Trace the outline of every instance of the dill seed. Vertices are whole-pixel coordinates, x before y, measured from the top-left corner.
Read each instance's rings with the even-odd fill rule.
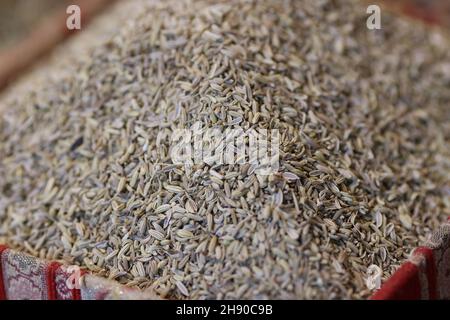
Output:
[[[448,35],[383,12],[382,30],[366,29],[366,7],[355,0],[330,1],[162,0],[123,0],[72,41],[62,46],[48,64],[39,67],[0,98],[0,238],[9,245],[35,255],[68,261],[130,286],[155,289],[162,297],[200,299],[366,298],[372,293],[363,282],[370,265],[380,266],[384,278],[390,276],[430,229],[437,227],[449,215],[449,82],[450,41]],[[246,156],[235,154],[242,163],[231,164],[208,161],[183,165],[172,163],[172,135],[176,129],[191,129],[195,132],[231,128],[276,130],[280,143],[278,172],[261,176],[259,164],[249,162]],[[201,141],[202,147],[224,148],[222,141]]]

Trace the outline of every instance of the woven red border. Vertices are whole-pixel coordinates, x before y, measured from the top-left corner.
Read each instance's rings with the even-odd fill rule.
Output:
[[[46,272],[48,290],[48,294],[49,300],[59,300],[56,285],[56,273],[59,268],[63,267],[64,266],[60,263],[56,262],[53,262],[48,265]],[[73,300],[81,300],[81,293],[80,289],[79,289],[73,288],[75,289],[71,289],[72,299]],[[84,269],[80,269],[80,276],[82,276],[87,273]]]
[[[4,245],[0,245],[0,300],[6,300],[6,290],[4,286],[3,274],[2,259],[3,252],[8,249],[8,247]]]
[[[56,270],[62,265],[57,262],[52,262],[47,266],[46,275],[47,280],[48,296],[48,300],[57,300],[56,287],[55,278]]]
[[[419,275],[419,271],[417,266],[410,262],[406,262],[406,263],[402,265],[398,271],[384,284],[382,288],[375,293],[370,299],[373,300],[412,300],[421,298],[421,292]]]
[[[442,255],[442,250],[450,250],[448,240],[437,247],[420,247],[414,250],[410,259],[402,265],[370,299],[373,300],[400,300],[423,299],[439,299],[446,298],[446,296],[440,296],[442,293],[442,288],[439,288],[438,277],[438,273],[449,272],[444,270],[437,270],[442,266],[436,264],[439,255]],[[448,232],[448,224],[450,221],[450,216],[446,225],[442,227],[438,233],[442,238],[442,234],[446,237],[450,236]]]

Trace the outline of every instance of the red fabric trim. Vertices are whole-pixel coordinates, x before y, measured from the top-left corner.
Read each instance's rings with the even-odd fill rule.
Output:
[[[421,255],[425,257],[426,261],[426,274],[428,282],[429,295],[429,299],[433,300],[438,299],[437,284],[437,272],[434,260],[433,250],[429,248],[425,247],[419,247],[414,251],[414,255],[420,254]]]
[[[81,293],[80,289],[73,289],[72,292],[73,296],[73,300],[81,300]]]
[[[47,280],[48,296],[48,300],[57,300],[56,287],[55,276],[56,270],[62,265],[57,262],[51,262],[47,267],[46,274]]]
[[[6,291],[4,285],[3,274],[2,261],[2,257],[3,253],[8,247],[4,245],[0,245],[0,300],[6,300]]]
[[[400,268],[370,299],[373,300],[416,300],[421,298],[421,292],[419,276],[419,270],[417,266],[410,262],[405,262]]]

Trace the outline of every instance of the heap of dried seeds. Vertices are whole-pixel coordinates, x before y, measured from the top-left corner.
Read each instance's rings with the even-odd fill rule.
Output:
[[[153,288],[162,295],[178,298],[361,298],[370,295],[364,281],[369,265],[379,265],[385,279],[450,212],[449,156],[450,46],[447,37],[382,13],[382,30],[367,30],[365,8],[354,1],[298,0],[167,1],[133,0],[136,10],[126,25],[109,41],[89,45],[90,55],[76,56],[62,49],[61,57],[74,65],[51,64],[41,69],[39,76],[27,80],[27,91],[12,90],[12,97],[3,99],[0,132],[0,240],[40,257],[65,260],[130,285]],[[175,129],[186,128],[198,120],[206,127],[276,128],[281,134],[280,173],[259,177],[252,165],[196,165],[189,169],[171,163],[168,138]]]

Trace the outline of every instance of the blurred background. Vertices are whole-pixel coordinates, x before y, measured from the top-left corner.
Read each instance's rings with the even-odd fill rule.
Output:
[[[0,50],[12,45],[17,41],[24,37],[31,32],[33,28],[39,21],[43,17],[50,12],[57,9],[63,9],[67,1],[63,0],[0,0]]]
[[[79,5],[81,9],[83,28],[94,17],[109,6],[113,4],[116,0],[0,0],[0,91],[48,54],[58,44],[75,32],[68,31],[65,25],[67,16],[66,11],[67,6],[71,4]],[[450,0],[360,0],[370,4],[380,4],[384,10],[389,10],[421,21],[427,24],[438,26],[450,31]]]

